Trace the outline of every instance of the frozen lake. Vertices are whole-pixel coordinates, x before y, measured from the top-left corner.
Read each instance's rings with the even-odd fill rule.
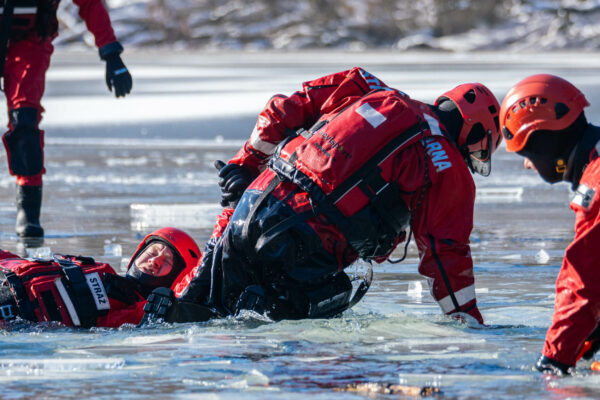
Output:
[[[54,327],[26,327],[0,333],[0,397],[5,398],[176,398],[238,399],[243,398],[361,398],[357,394],[333,392],[333,388],[356,382],[372,382],[439,386],[443,398],[600,398],[600,376],[586,371],[586,364],[580,364],[580,375],[548,381],[532,370],[553,311],[554,283],[565,248],[573,236],[573,215],[568,208],[569,185],[546,185],[533,172],[523,170],[521,159],[500,149],[495,156],[490,178],[475,177],[478,188],[474,231],[471,238],[479,306],[490,328],[476,330],[445,319],[428,293],[426,281],[417,272],[418,257],[412,244],[405,263],[376,265],[374,285],[361,303],[338,319],[271,323],[248,318],[133,329],[79,331]],[[431,102],[444,91],[466,81],[479,81],[490,87],[500,99],[520,79],[534,73],[553,73],[567,78],[582,89],[592,105],[586,112],[592,122],[600,123],[600,54],[513,55],[509,54],[454,55],[450,54],[329,53],[259,54],[215,53],[125,53],[124,58],[135,80],[131,97],[115,100],[104,86],[103,66],[92,50],[85,53],[58,52],[53,59],[45,96],[46,168],[42,222],[48,235],[42,247],[30,254],[55,252],[88,255],[120,267],[147,233],[163,225],[179,226],[192,234],[202,248],[211,231],[219,196],[213,160],[230,158],[251,132],[257,114],[272,94],[293,92],[304,81],[358,65],[417,99]],[[5,153],[0,151],[0,248],[23,253],[14,233],[14,179],[7,174]]]

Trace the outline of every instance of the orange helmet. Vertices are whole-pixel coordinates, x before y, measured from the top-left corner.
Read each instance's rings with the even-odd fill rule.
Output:
[[[502,140],[500,132],[498,115],[500,107],[495,95],[485,86],[479,83],[467,83],[458,86],[438,97],[435,103],[436,106],[448,99],[455,103],[463,119],[462,128],[457,138],[457,145],[461,150],[469,155],[468,164],[474,171],[486,176],[490,173],[491,155],[498,147]]]
[[[127,267],[127,275],[137,280],[142,286],[146,286],[150,291],[154,288],[162,286],[172,286],[176,278],[183,271],[195,267],[199,262],[201,255],[200,249],[194,240],[185,232],[176,228],[167,227],[156,230],[145,237],[134,253]],[[163,242],[175,251],[181,262],[175,263],[171,271],[168,275],[161,277],[154,277],[140,271],[135,264],[136,259],[146,248],[150,243],[157,241]]]
[[[551,131],[559,131],[565,129],[575,122],[585,107],[590,105],[583,94],[577,88],[567,81],[557,76],[546,74],[538,74],[527,77],[516,84],[507,94],[502,103],[500,114],[500,120],[503,134],[506,140],[508,151],[515,152],[522,150],[533,132],[542,130]]]

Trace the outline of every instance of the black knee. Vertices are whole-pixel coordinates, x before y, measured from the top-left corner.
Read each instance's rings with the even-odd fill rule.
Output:
[[[22,129],[29,129],[38,130],[38,111],[36,108],[26,107],[11,110],[9,113],[10,121],[13,127],[13,130]]]
[[[10,117],[12,129],[3,135],[3,141],[7,152],[9,168],[12,175],[31,176],[39,174],[43,172],[43,147],[42,132],[37,128],[38,118],[38,109],[28,107],[15,109],[10,111]]]

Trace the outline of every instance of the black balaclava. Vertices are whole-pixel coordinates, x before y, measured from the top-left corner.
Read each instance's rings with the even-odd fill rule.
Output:
[[[185,267],[184,261],[177,250],[168,242],[153,236],[141,250],[134,255],[134,259],[145,250],[148,246],[156,242],[159,242],[164,244],[171,249],[174,255],[173,262],[173,266],[171,270],[167,275],[161,276],[156,276],[142,272],[136,265],[134,260],[126,274],[127,277],[135,281],[138,285],[141,294],[146,298],[155,288],[162,287],[170,287],[176,278]]]
[[[582,138],[578,141],[569,158],[567,170],[564,175],[564,180],[572,183],[572,189],[576,190],[585,169],[589,163],[598,155],[598,151],[593,151],[600,140],[600,128],[591,124],[588,124],[583,134]]]
[[[436,106],[432,105],[429,106],[445,127],[448,135],[458,147],[458,137],[462,129],[463,123],[463,118],[456,104],[449,99],[443,99],[441,103]]]
[[[559,131],[536,131],[532,133],[523,149],[516,153],[527,158],[532,162],[540,176],[547,182],[554,183],[569,179],[567,175],[567,167],[569,162],[573,163],[573,159],[572,154],[577,144],[581,139],[585,130],[587,123],[584,113],[582,112],[575,122],[566,129]]]

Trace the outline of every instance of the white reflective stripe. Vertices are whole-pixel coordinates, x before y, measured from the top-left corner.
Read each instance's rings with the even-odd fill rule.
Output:
[[[475,291],[475,286],[471,285],[453,293],[459,306],[461,306],[476,298]],[[437,301],[441,308],[444,313],[448,313],[454,311],[455,307],[453,302],[451,296],[446,297]]]
[[[356,109],[355,112],[365,119],[373,128],[377,128],[381,124],[386,121],[386,118],[380,113],[372,107],[369,103],[365,103]]]
[[[36,14],[37,12],[37,7],[15,7],[13,13],[14,15],[29,14]],[[0,13],[4,12],[4,7],[0,7]]]
[[[343,198],[344,198],[344,196],[357,186],[361,181],[359,181],[351,187],[338,198],[334,203],[335,204]]]
[[[432,135],[443,135],[443,134],[440,128],[439,123],[435,118],[431,116],[426,113],[423,113],[427,123],[428,123],[429,127],[431,131]]]
[[[596,191],[584,184],[580,184],[577,188],[572,197],[571,204],[583,207],[584,209],[588,210],[595,196]]]
[[[93,272],[85,275],[86,281],[96,305],[97,310],[110,310],[110,305],[109,300],[101,279],[97,272]]]
[[[66,307],[74,326],[80,326],[81,324],[79,319],[75,308],[60,278],[55,279],[55,284],[62,299]]]
[[[277,145],[263,140],[260,137],[256,126],[255,126],[250,137],[249,143],[254,149],[259,151],[267,155],[269,155],[274,152]]]

